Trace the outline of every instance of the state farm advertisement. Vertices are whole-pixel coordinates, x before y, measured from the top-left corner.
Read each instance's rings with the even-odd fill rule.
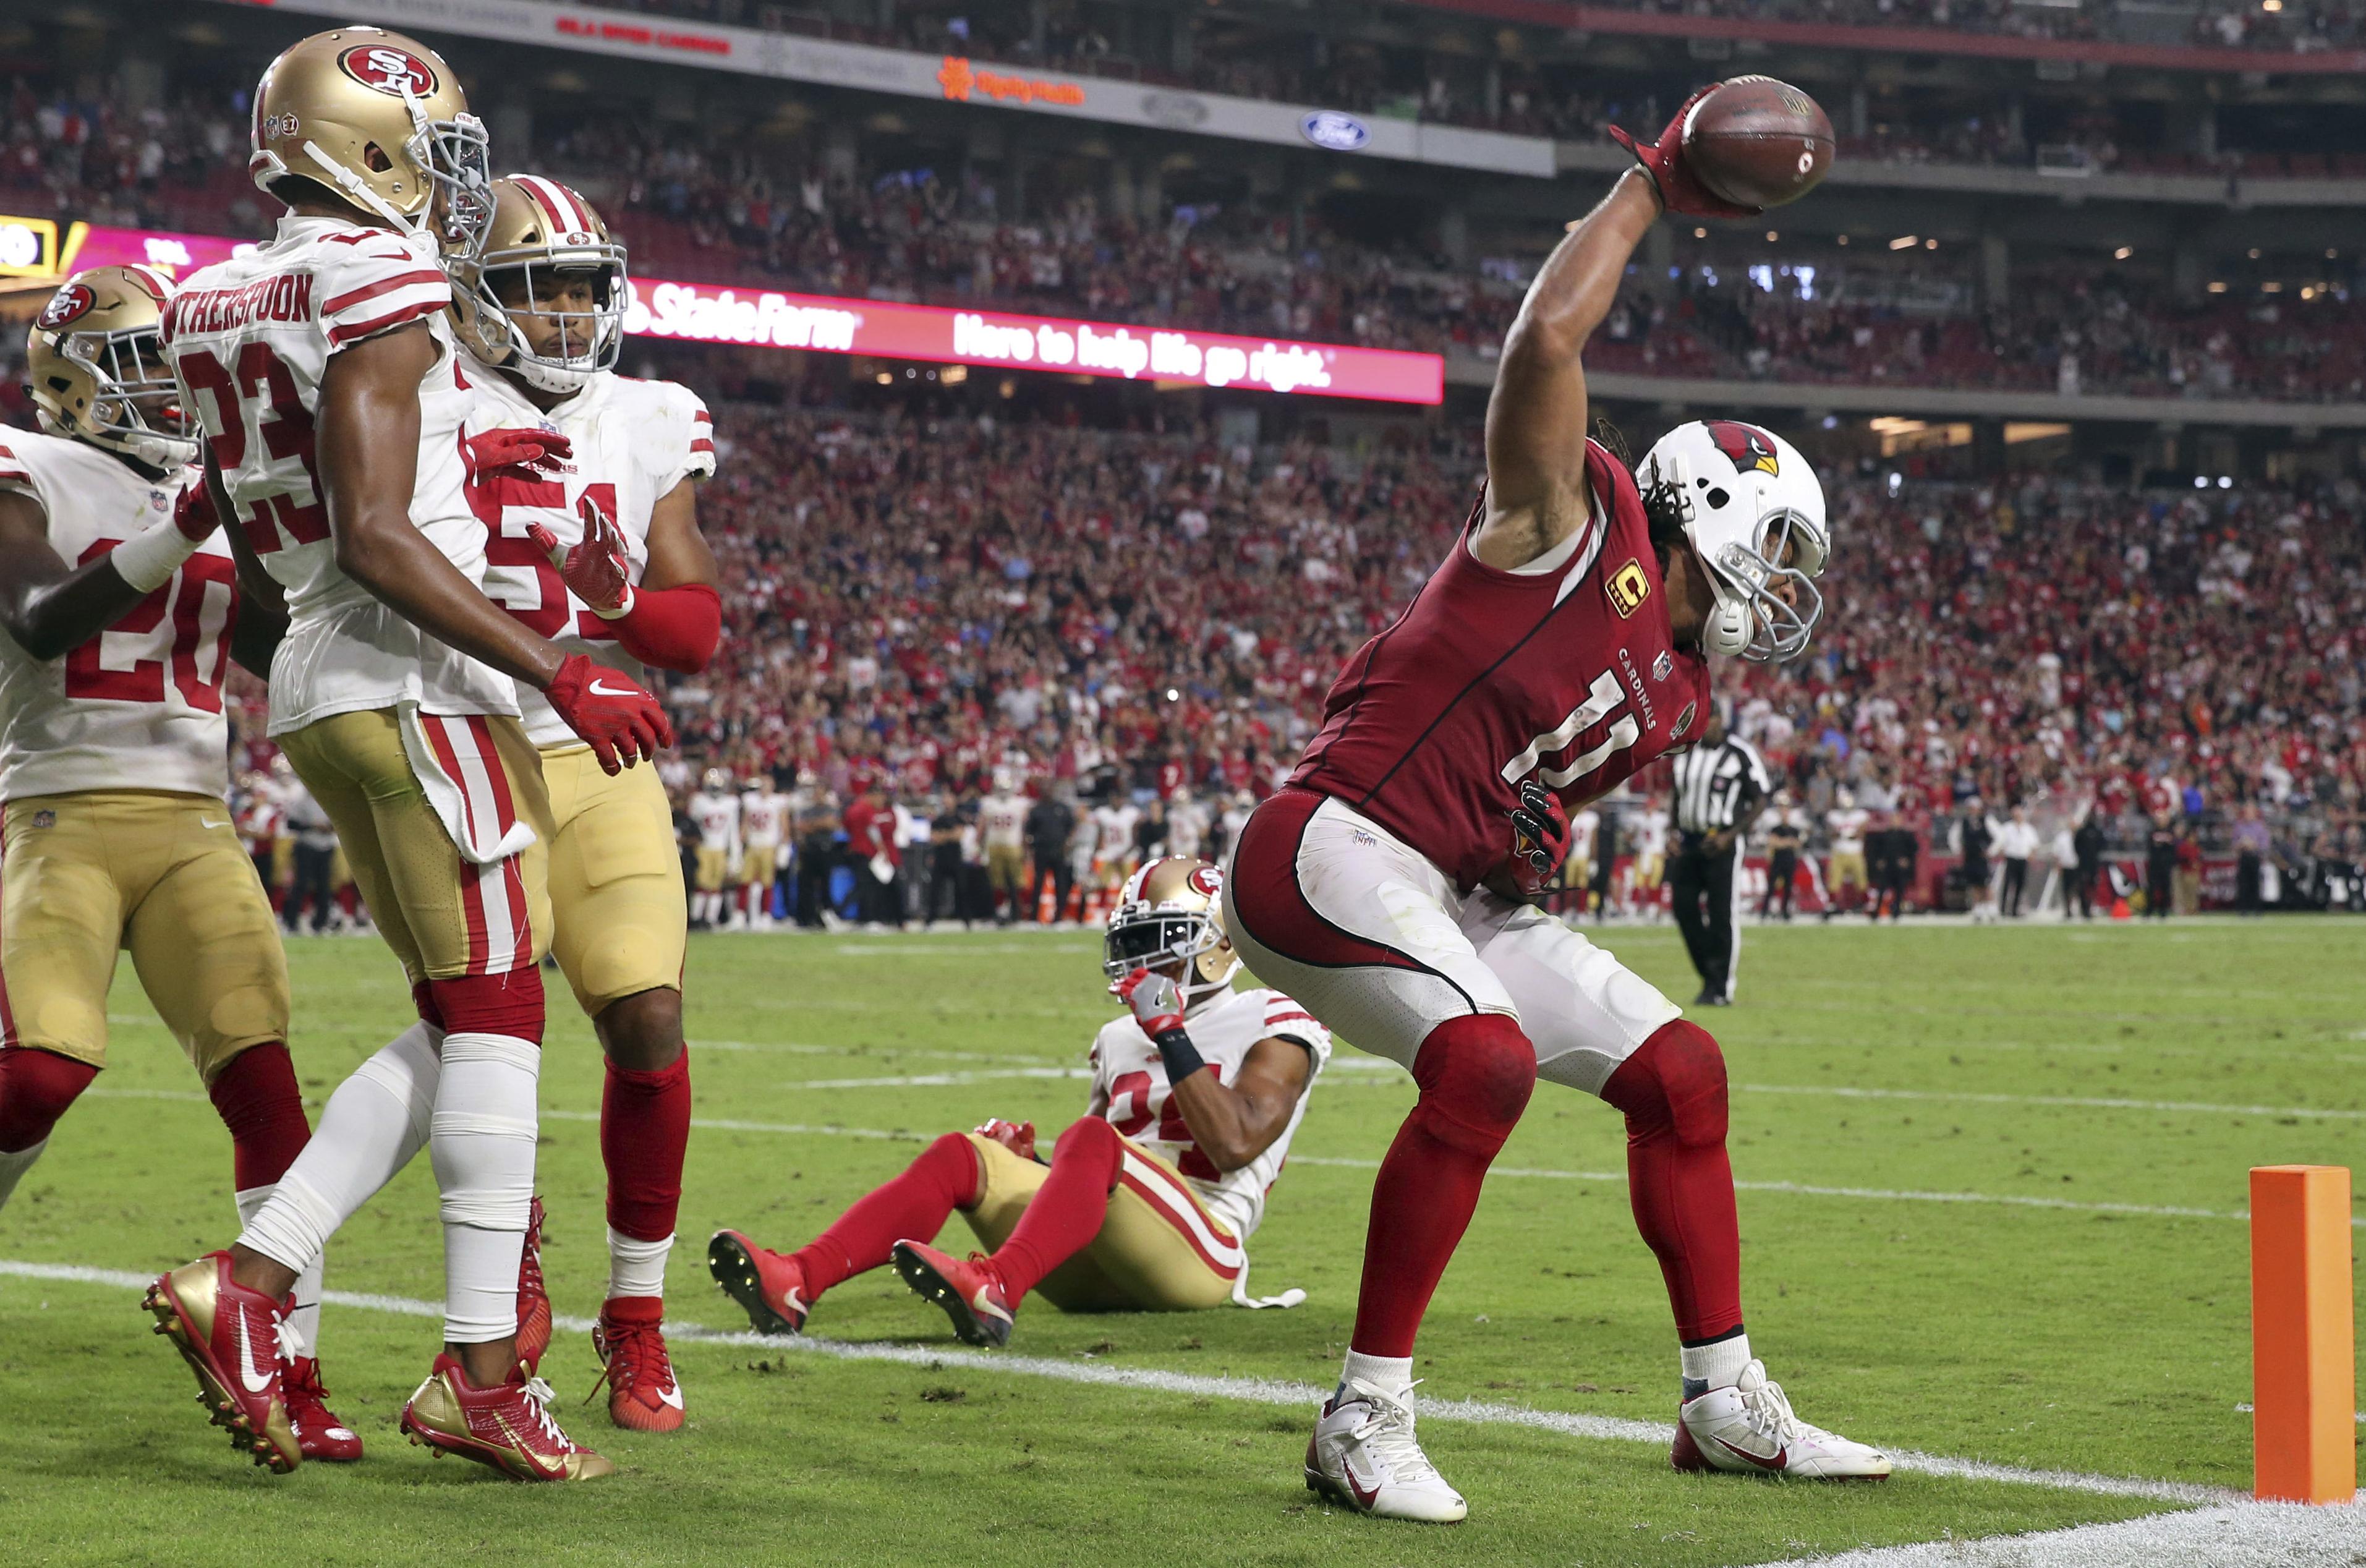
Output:
[[[1438,355],[862,299],[790,294],[752,288],[635,278],[627,333],[686,341],[1166,382],[1400,403],[1437,404],[1443,398],[1444,359]],[[60,275],[103,264],[143,263],[179,277],[252,246],[219,237],[74,224],[60,249]]]
[[[888,301],[804,296],[738,288],[637,280],[627,333],[947,363],[1177,382],[1371,400],[1434,404],[1443,400],[1444,360],[1436,355],[924,306]]]

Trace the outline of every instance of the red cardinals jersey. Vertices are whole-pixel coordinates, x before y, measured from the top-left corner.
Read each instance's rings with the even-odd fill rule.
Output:
[[[1706,658],[1674,645],[1665,590],[1639,493],[1628,468],[1589,440],[1586,457],[1592,514],[1542,570],[1509,571],[1482,564],[1468,547],[1483,513],[1483,494],[1449,557],[1395,622],[1354,655],[1326,696],[1325,721],[1289,782],[1342,799],[1422,852],[1466,889],[1484,880],[1507,859],[1519,784],[1533,774],[1572,806],[1597,797],[1700,731],[1710,692]]]

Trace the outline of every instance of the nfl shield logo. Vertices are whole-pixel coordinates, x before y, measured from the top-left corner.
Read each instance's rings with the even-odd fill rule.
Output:
[[[32,820],[32,826],[38,829],[46,829],[53,827],[56,820],[54,811],[47,808],[35,812]]]
[[[1669,651],[1663,649],[1656,655],[1651,667],[1652,679],[1664,682],[1672,672],[1672,657]]]

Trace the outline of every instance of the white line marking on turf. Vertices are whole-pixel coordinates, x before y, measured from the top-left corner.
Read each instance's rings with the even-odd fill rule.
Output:
[[[2222,1211],[2197,1207],[2076,1201],[2033,1196],[1883,1189],[1736,1179],[1737,1191],[1876,1201],[2001,1206],[2126,1216],[2248,1222],[2248,1210]],[[930,1136],[916,1131],[859,1128],[835,1124],[783,1123],[693,1116],[693,1128],[719,1131],[797,1135],[841,1136],[883,1141],[927,1142]],[[1495,1167],[1488,1174],[1494,1178],[1626,1182],[1625,1172]],[[93,1089],[84,1095],[200,1101],[207,1097],[189,1091]],[[1291,1164],[1358,1170],[1378,1170],[1378,1161],[1359,1158],[1301,1156],[1292,1156]],[[540,1112],[545,1119],[597,1122],[597,1112],[546,1108]],[[2366,1217],[2352,1217],[2353,1227],[2366,1230]]]
[[[2366,1120],[2366,1111],[2142,1100],[2123,1098],[2028,1095],[1977,1091],[1938,1091],[1841,1086],[1735,1084],[1738,1092],[1874,1100],[1891,1100],[2238,1115],[2285,1118]]]
[[[1026,1079],[1089,1079],[1094,1074],[1088,1066],[1031,1067],[886,1077],[788,1081],[780,1087],[792,1089],[845,1089],[964,1086],[996,1080]]]
[[[839,1359],[1035,1377],[1059,1382],[1312,1409],[1330,1392],[1312,1384],[1268,1379],[1213,1376],[1046,1358],[918,1347],[844,1343],[809,1337],[774,1337],[669,1324],[670,1341],[807,1353]],[[1997,1464],[1888,1449],[1897,1470],[1946,1478],[2006,1483],[2189,1505],[2219,1502],[2236,1495],[2229,1489],[2190,1483],[2096,1475]],[[1532,1428],[1581,1438],[1667,1446],[1674,1429],[1668,1424],[1523,1407],[1485,1401],[1425,1398],[1418,1408],[1426,1418]],[[138,1290],[152,1282],[154,1276],[92,1267],[0,1260],[0,1275]],[[404,1297],[326,1291],[323,1303],[441,1320],[442,1303]],[[593,1319],[558,1315],[555,1326],[588,1335]]]
[[[2290,1568],[2302,1563],[2329,1564],[2357,1560],[2352,1554],[2366,1539],[2366,1508],[2245,1501],[2189,1511],[2031,1534],[1863,1549],[1833,1556],[1790,1560],[1770,1568],[2156,1568],[2164,1563],[2208,1563],[2213,1568]]]

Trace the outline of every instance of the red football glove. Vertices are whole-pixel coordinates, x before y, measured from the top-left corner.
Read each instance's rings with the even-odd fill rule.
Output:
[[[554,477],[558,461],[571,455],[571,440],[558,432],[523,428],[498,428],[461,441],[462,457],[471,485],[494,478],[543,481]]]
[[[1132,1010],[1145,1034],[1155,1042],[1166,1032],[1185,1028],[1184,1001],[1179,988],[1171,977],[1137,968],[1108,988]]]
[[[580,501],[578,511],[583,526],[582,538],[571,547],[562,546],[555,534],[538,522],[527,525],[529,539],[551,559],[569,589],[603,620],[618,619],[631,611],[636,595],[629,581],[628,545],[617,525],[588,494]]]
[[[997,1118],[991,1118],[975,1129],[975,1134],[1001,1145],[1021,1157],[1031,1160],[1036,1159],[1036,1130],[1031,1122],[1015,1123]]]
[[[1619,127],[1608,127],[1606,133],[1634,155],[1654,186],[1664,212],[1696,216],[1745,217],[1763,211],[1763,208],[1740,206],[1717,197],[1699,183],[1684,160],[1683,131],[1693,108],[1723,84],[1712,84],[1694,93],[1678,110],[1656,142],[1643,143]]]
[[[568,656],[545,694],[564,722],[592,746],[603,771],[613,775],[675,742],[670,720],[656,698],[620,672],[580,653]]]
[[[1559,874],[1571,850],[1571,829],[1561,801],[1532,776],[1520,784],[1521,806],[1509,813],[1514,830],[1512,854],[1508,863],[1514,883],[1522,897],[1533,899],[1541,896]]]
[[[176,527],[186,539],[201,544],[218,529],[220,522],[205,484],[190,484],[183,490],[175,505],[174,519]]]

